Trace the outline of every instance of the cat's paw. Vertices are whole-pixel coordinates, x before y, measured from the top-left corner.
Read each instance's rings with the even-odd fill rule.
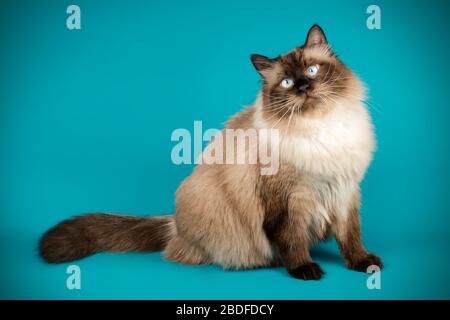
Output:
[[[319,280],[324,274],[323,270],[321,268],[318,264],[311,262],[298,267],[294,269],[288,270],[289,274],[295,278],[299,279],[308,280]]]
[[[381,257],[379,257],[373,254],[369,253],[368,254],[358,261],[354,263],[349,264],[349,268],[353,270],[363,272],[367,272],[367,268],[372,265],[376,265],[377,266],[381,269],[383,268],[383,264],[380,258]]]

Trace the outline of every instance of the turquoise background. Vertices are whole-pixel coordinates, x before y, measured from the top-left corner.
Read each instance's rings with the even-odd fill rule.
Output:
[[[449,161],[449,65],[449,1],[264,1],[260,0],[186,1],[73,1],[81,7],[82,30],[69,31],[65,24],[68,1],[1,1],[0,10],[0,299],[166,299],[170,298],[337,299],[450,299],[450,260],[448,248],[450,238]],[[309,27],[316,22],[322,26],[337,53],[370,87],[369,105],[378,136],[378,150],[363,184],[363,230],[366,246],[385,260],[381,290],[367,290],[367,275],[350,271],[345,268],[334,241],[328,241],[312,251],[313,256],[327,274],[321,282],[302,282],[289,277],[283,268],[235,272],[222,270],[216,266],[186,266],[164,261],[160,253],[138,254],[101,254],[76,262],[82,270],[82,290],[67,290],[65,269],[71,264],[47,265],[38,258],[36,248],[39,237],[48,228],[61,220],[80,213],[100,211],[148,215],[174,212],[174,191],[194,166],[176,166],[171,161],[171,132],[178,127],[192,130],[194,120],[203,120],[203,128],[220,128],[226,119],[254,100],[260,84],[249,58],[251,52],[274,56],[303,43]],[[382,30],[366,29],[366,7],[373,3],[381,6]]]

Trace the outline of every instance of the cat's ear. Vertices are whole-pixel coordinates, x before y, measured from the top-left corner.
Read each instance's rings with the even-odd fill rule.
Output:
[[[251,60],[256,70],[260,73],[261,73],[272,68],[276,61],[277,60],[273,59],[260,55],[256,54],[252,54],[251,56]]]
[[[318,45],[327,45],[328,43],[326,39],[326,37],[322,29],[319,25],[315,24],[310,28],[306,39],[305,46],[306,46],[310,47]]]

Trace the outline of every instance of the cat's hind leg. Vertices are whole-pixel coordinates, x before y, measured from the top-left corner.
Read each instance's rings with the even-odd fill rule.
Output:
[[[186,264],[193,265],[207,264],[211,263],[210,259],[198,248],[193,245],[189,242],[179,236],[176,236],[169,241],[164,251],[165,257],[170,261]]]

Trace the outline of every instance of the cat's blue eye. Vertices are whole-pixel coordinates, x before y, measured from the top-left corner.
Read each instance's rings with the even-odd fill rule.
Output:
[[[311,65],[313,66],[309,66],[306,71],[307,76],[308,76],[312,77],[316,75],[319,69],[319,65]]]
[[[292,79],[288,78],[284,78],[281,82],[281,86],[286,89],[288,89],[292,87],[294,83],[294,81]]]

